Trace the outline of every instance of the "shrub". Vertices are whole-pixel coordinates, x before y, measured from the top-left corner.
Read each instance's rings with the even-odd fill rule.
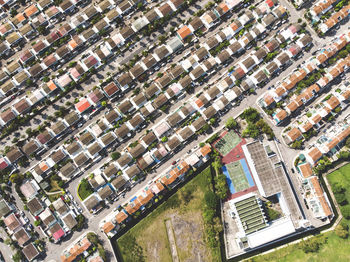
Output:
[[[210,209],[215,210],[217,205],[217,197],[214,192],[210,191],[209,191],[205,193],[204,197],[205,203],[209,210]]]
[[[237,121],[232,117],[228,118],[228,119],[225,124],[226,128],[231,129],[236,129],[239,125]]]
[[[338,183],[336,183],[332,185],[332,190],[334,194],[343,193],[345,193],[346,189],[340,184]]]
[[[345,195],[340,193],[336,194],[334,194],[336,200],[339,205],[345,205],[347,204],[347,200]]]
[[[116,160],[120,158],[121,154],[118,152],[113,152],[111,155],[112,160]]]
[[[350,219],[350,205],[348,205],[340,207],[341,211],[342,214],[344,218],[349,219]]]
[[[270,220],[274,220],[278,219],[281,215],[279,212],[271,208],[267,208],[267,214],[270,219]]]
[[[322,245],[322,244],[326,243],[326,241],[327,239],[322,235],[314,237],[313,237],[307,240],[302,240],[302,242],[300,244],[301,249],[306,253],[317,252],[320,248]]]
[[[349,234],[348,229],[349,229],[347,224],[343,221],[337,225],[335,229],[335,232],[338,237],[345,239],[348,237],[348,232]]]

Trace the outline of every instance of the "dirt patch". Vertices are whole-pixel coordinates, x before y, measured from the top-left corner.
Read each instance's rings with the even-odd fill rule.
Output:
[[[189,262],[210,261],[210,254],[207,250],[204,242],[202,218],[201,212],[191,212],[181,215],[172,217],[172,221],[176,242],[179,254],[180,261]]]

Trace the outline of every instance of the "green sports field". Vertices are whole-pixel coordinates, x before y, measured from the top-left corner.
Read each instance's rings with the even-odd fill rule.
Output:
[[[234,186],[235,192],[239,192],[244,190],[250,187],[250,186],[246,177],[245,173],[241,164],[240,161],[236,161],[225,165],[229,174],[231,179]]]
[[[221,155],[225,156],[226,155],[242,141],[242,139],[233,131],[229,131],[228,133],[215,144],[215,148],[219,151]]]

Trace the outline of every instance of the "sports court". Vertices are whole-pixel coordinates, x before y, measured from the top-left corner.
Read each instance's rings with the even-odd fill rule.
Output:
[[[223,136],[222,137],[219,141],[215,143],[215,147],[219,152],[222,156],[225,156],[234,148],[240,143],[242,142],[242,139],[233,131],[229,131]]]
[[[232,194],[243,191],[251,187],[255,186],[253,179],[245,159],[243,158],[239,160],[234,162],[229,163],[223,166],[223,173],[225,174],[226,178],[231,194]]]

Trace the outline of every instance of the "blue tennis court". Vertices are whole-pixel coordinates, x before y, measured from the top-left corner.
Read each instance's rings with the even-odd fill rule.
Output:
[[[240,160],[227,164],[222,167],[223,173],[226,177],[227,182],[231,193],[233,194],[247,189],[255,185],[247,164],[246,160],[244,159],[240,159]]]

